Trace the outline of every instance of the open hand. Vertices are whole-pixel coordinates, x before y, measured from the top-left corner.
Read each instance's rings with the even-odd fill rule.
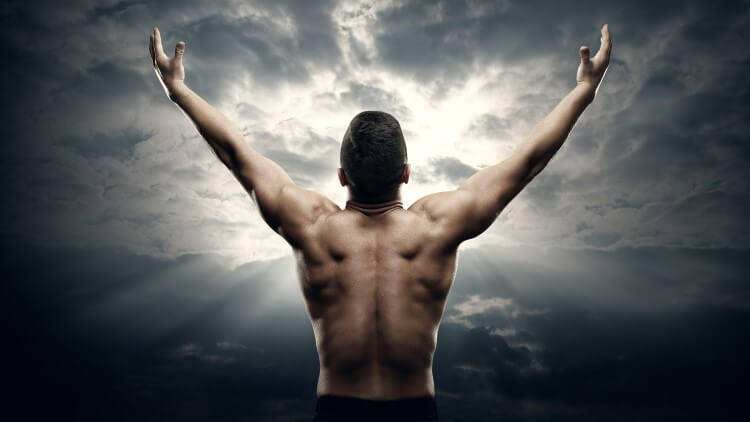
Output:
[[[597,89],[605,73],[609,63],[611,50],[611,41],[607,23],[601,29],[600,47],[597,53],[593,58],[589,59],[589,48],[585,46],[580,47],[579,52],[581,62],[578,68],[576,78],[578,84],[590,84],[593,89]]]
[[[176,92],[184,84],[185,74],[182,60],[185,49],[185,43],[182,41],[178,42],[175,48],[175,53],[174,57],[170,59],[164,52],[160,35],[158,28],[154,27],[150,36],[149,49],[155,71],[168,96],[172,99]]]

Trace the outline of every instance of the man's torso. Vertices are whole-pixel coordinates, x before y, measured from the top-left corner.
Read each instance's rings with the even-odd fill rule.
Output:
[[[325,394],[357,397],[375,400],[389,400],[435,394],[432,367],[438,328],[457,265],[457,246],[447,244],[441,231],[425,214],[398,208],[376,216],[367,216],[355,210],[341,210],[334,205],[306,229],[294,249],[301,286],[314,331],[320,363],[320,372],[317,390],[317,396]]]

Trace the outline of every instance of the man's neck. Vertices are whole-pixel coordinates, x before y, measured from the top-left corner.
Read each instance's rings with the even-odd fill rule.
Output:
[[[399,190],[382,195],[378,196],[360,196],[356,195],[349,191],[348,200],[358,203],[365,204],[376,204],[388,202],[397,200],[401,200],[400,188]]]

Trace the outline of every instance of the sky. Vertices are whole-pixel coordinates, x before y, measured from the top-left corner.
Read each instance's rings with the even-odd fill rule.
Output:
[[[503,160],[574,85],[580,45],[598,49],[600,26],[608,22],[613,42],[611,63],[596,97],[550,164],[509,205],[486,233],[461,245],[458,270],[439,333],[434,368],[439,415],[445,421],[744,420],[750,412],[741,403],[747,393],[750,309],[749,265],[748,98],[750,4],[746,1],[705,2],[523,1],[89,1],[7,1],[0,6],[2,71],[0,181],[5,198],[0,213],[3,330],[9,404],[30,417],[52,415],[88,420],[157,420],[310,421],[314,407],[318,360],[289,246],[263,223],[251,199],[164,92],[155,76],[148,51],[149,31],[157,24],[170,57],[177,41],[185,41],[186,84],[234,121],[252,147],[280,164],[298,185],[321,192],[343,206],[347,195],[336,179],[340,141],[351,118],[364,109],[393,113],[404,129],[413,175],[401,191],[406,207],[426,194],[453,189],[477,170]]]

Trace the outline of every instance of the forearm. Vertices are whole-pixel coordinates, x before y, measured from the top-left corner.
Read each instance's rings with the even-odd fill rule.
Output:
[[[517,152],[523,155],[529,166],[529,180],[543,169],[564,143],[576,122],[585,109],[594,100],[595,87],[589,84],[583,83],[578,85],[560,101],[554,109],[540,122],[535,126],[526,138],[519,146]]]
[[[169,88],[169,97],[184,112],[207,142],[216,153],[219,158],[228,168],[232,170],[239,149],[244,141],[242,133],[229,119],[183,83],[181,83]]]

